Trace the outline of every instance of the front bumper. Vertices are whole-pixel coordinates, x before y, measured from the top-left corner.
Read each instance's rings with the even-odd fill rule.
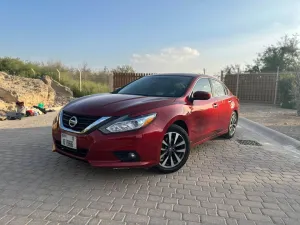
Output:
[[[88,134],[78,134],[63,130],[56,124],[52,126],[53,146],[53,151],[74,158],[85,161],[96,167],[111,167],[115,168],[128,167],[150,167],[159,164],[161,145],[164,135],[163,130],[159,128],[154,123],[142,129],[135,131],[112,134],[104,134],[97,130],[94,131]],[[76,137],[77,141],[77,149],[74,150],[61,146],[61,133],[65,133]],[[133,159],[128,156],[133,153],[136,155]]]

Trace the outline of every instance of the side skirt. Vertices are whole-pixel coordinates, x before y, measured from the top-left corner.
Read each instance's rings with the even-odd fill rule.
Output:
[[[213,135],[206,138],[200,141],[193,143],[191,143],[191,147],[196,147],[196,146],[201,144],[205,142],[213,139],[223,135],[224,133],[225,135],[228,131],[228,129],[218,132],[215,132]]]

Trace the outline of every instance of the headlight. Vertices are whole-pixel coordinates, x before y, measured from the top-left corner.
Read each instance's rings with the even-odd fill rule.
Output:
[[[156,113],[152,113],[154,114],[150,114],[141,116],[134,118],[128,118],[122,121],[119,121],[112,124],[105,128],[105,129],[111,133],[123,132],[127,131],[136,130],[140,128],[144,127],[151,123],[155,118],[156,117]]]

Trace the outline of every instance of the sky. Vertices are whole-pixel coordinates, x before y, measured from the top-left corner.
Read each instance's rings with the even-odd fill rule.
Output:
[[[137,72],[194,72],[201,73],[205,67],[207,74],[213,75],[220,72],[227,64],[237,64],[244,65],[252,62],[256,55],[268,45],[276,43],[283,35],[288,34],[300,33],[300,0],[150,0],[43,0],[28,0],[24,1],[16,0],[3,1],[0,4],[0,56],[18,57],[24,60],[42,61],[59,60],[68,66],[80,67],[86,62],[92,69],[113,68],[119,65],[132,65]]]

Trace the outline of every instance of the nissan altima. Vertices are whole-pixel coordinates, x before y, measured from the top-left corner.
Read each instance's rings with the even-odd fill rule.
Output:
[[[239,113],[239,101],[222,82],[211,76],[192,74],[158,74],[143,77],[115,90],[111,93],[91,95],[76,99],[63,107],[54,120],[52,128],[53,144],[53,151],[69,157],[85,161],[96,167],[106,167],[121,168],[136,167],[155,168],[159,171],[165,173],[175,172],[186,164],[192,147],[219,136],[232,139],[236,131]]]

